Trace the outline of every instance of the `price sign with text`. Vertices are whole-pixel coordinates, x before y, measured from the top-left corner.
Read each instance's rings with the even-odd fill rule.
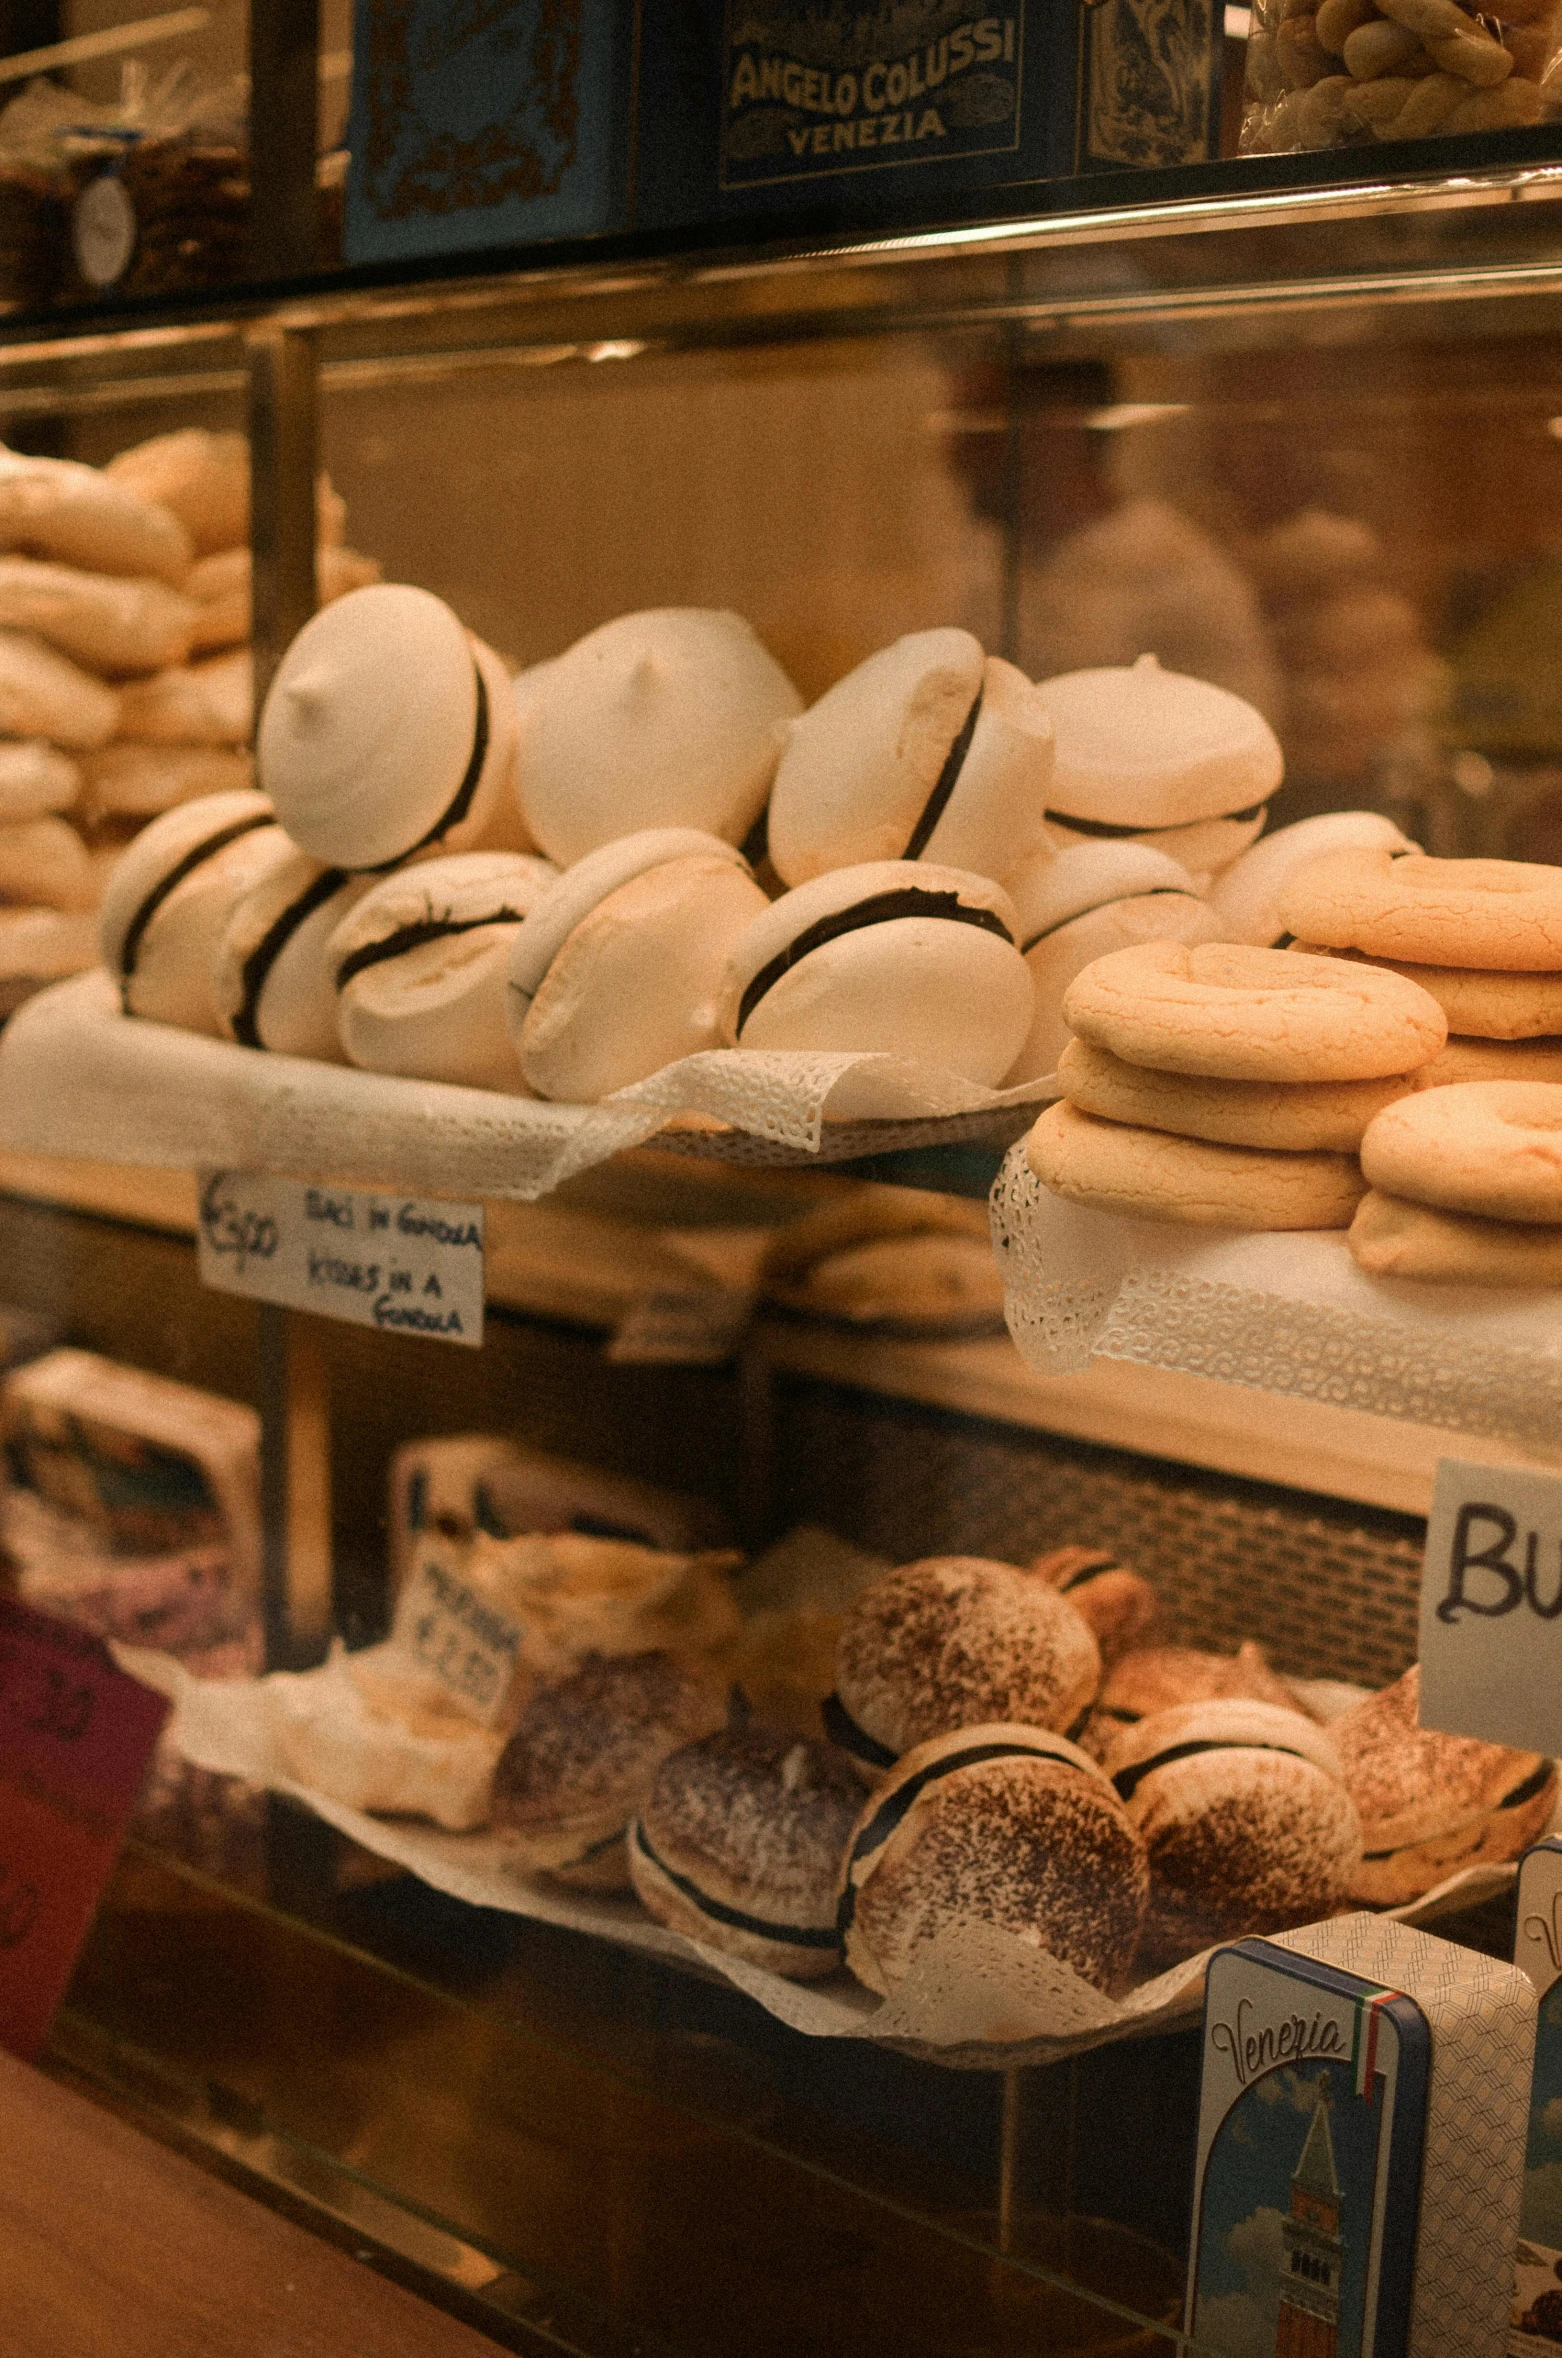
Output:
[[[0,1596],[0,2046],[29,2059],[41,2046],[114,1863],[168,1707],[168,1700],[118,1670],[99,1641],[64,1622]]]
[[[204,1175],[199,1182],[198,1252],[201,1279],[208,1287],[385,1331],[425,1336],[475,1348],[482,1343],[484,1303],[484,1213],[481,1205],[383,1195],[244,1172],[221,1171]]]
[[[462,1577],[436,1552],[426,1548],[415,1564],[398,1601],[391,1634],[391,1644],[405,1655],[409,1669],[434,1677],[457,1707],[482,1725],[495,1725],[510,1698],[523,1636],[518,1622],[480,1598]]]
[[[1424,1562],[1420,1615],[1421,1719],[1429,1727],[1552,1755],[1562,1754],[1562,1477],[1446,1459],[1439,1462]]]

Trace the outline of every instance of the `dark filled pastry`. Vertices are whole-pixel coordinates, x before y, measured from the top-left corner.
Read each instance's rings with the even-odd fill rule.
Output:
[[[1246,1640],[1232,1656],[1177,1646],[1139,1647],[1121,1656],[1104,1678],[1086,1740],[1087,1748],[1101,1755],[1119,1730],[1144,1718],[1184,1704],[1237,1699],[1264,1702],[1290,1711],[1298,1707],[1289,1685],[1272,1670],[1262,1647]]]
[[[1154,1647],[1162,1634],[1163,1618],[1157,1593],[1149,1581],[1120,1562],[1112,1551],[1069,1545],[1034,1557],[1028,1569],[1069,1601],[1094,1630],[1105,1674],[1128,1652]]]

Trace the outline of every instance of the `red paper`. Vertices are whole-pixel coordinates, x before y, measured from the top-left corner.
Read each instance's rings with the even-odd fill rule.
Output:
[[[116,1669],[101,1642],[63,1621],[0,1596],[0,2046],[28,2060],[41,2048],[117,1856],[162,1724],[168,1700]]]

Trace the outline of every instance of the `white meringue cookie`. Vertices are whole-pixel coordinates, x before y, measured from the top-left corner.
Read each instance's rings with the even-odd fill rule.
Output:
[[[1388,817],[1368,810],[1320,813],[1255,841],[1216,881],[1209,893],[1209,902],[1221,925],[1220,939],[1263,947],[1283,946],[1289,937],[1278,915],[1278,898],[1297,871],[1312,860],[1340,850],[1373,848],[1405,853],[1418,849]]]

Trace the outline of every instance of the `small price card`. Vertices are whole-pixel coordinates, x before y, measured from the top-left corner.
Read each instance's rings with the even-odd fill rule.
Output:
[[[169,1704],[166,1699],[118,1670],[99,1641],[64,1622],[0,1596],[0,2046],[28,2059],[40,2049],[114,1863]]]
[[[217,1171],[200,1180],[198,1244],[200,1276],[208,1287],[385,1331],[424,1336],[474,1348],[482,1343],[484,1307],[484,1213],[481,1205],[383,1195],[244,1172]]]
[[[1428,1727],[1554,1756],[1562,1752],[1562,1478],[1524,1469],[1440,1460],[1425,1553],[1420,1611],[1421,1720]]]
[[[483,1725],[494,1725],[507,1703],[516,1670],[523,1631],[512,1618],[485,1602],[435,1551],[426,1549],[416,1560],[398,1600],[390,1642],[405,1656],[409,1666],[434,1677],[463,1712]]]

